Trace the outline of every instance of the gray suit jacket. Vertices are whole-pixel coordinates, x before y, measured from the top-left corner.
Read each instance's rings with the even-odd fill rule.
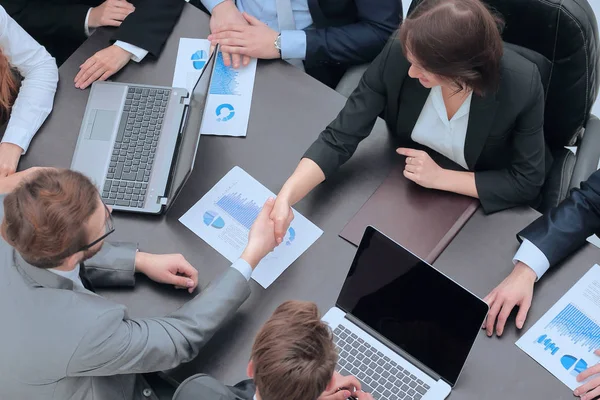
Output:
[[[249,284],[239,271],[231,268],[199,295],[169,316],[162,318],[129,318],[125,307],[86,290],[74,288],[71,280],[30,265],[4,241],[0,239],[0,370],[0,400],[38,399],[75,400],[148,400],[141,392],[147,387],[140,374],[169,369],[194,358],[203,344],[207,342],[226,318],[232,315],[250,294]],[[94,287],[130,285],[134,285],[134,262],[136,247],[128,244],[105,244],[101,252],[85,264]]]
[[[213,378],[204,374],[197,374],[185,380],[179,387],[173,396],[173,400],[252,400],[255,394],[256,389],[253,381],[249,380],[243,381],[232,387],[227,386]]]

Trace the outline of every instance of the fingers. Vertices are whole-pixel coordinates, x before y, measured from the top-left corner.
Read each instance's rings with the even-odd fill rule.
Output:
[[[418,181],[417,180],[417,176],[415,174],[415,173],[408,171],[406,169],[403,171],[403,175],[408,179],[414,182]]]
[[[405,169],[405,171],[412,173],[417,173],[421,171],[422,170],[422,166],[414,165],[410,164],[406,164]]]
[[[225,50],[225,46],[223,46],[222,45],[221,50],[224,65],[228,67],[231,66],[231,56],[229,51]],[[229,47],[228,45],[227,47]]]
[[[269,197],[264,204],[263,207],[259,213],[258,217],[257,215],[257,220],[264,219],[269,219],[274,207],[275,201],[272,197]]]
[[[409,157],[416,157],[423,153],[422,151],[408,148],[399,148],[395,151],[399,154],[402,155]]]
[[[219,43],[228,44],[230,43],[223,42],[223,40],[230,39],[245,39],[246,36],[245,36],[244,32],[234,31],[220,31],[222,32],[214,33],[208,36],[208,40],[212,42],[218,41]]]
[[[248,25],[244,24],[241,24],[237,23],[239,24],[224,24],[216,27],[214,31],[208,36],[208,40],[213,40],[214,35],[225,32],[237,32],[244,33],[247,28]]]
[[[108,19],[102,24],[103,26],[118,27],[122,24],[122,21],[114,19]]]
[[[243,56],[242,61],[243,65],[245,66],[249,65],[251,58],[248,56]]]
[[[90,64],[86,61],[75,78],[75,86],[78,88],[83,89],[86,87],[85,83],[89,81],[91,77],[95,76],[100,77],[104,71],[100,62],[99,61],[93,60]]]
[[[83,89],[87,88],[90,85],[95,81],[99,79],[106,71],[103,67],[97,66],[97,63],[95,66],[91,68],[92,71],[87,75],[87,79],[84,74],[84,78],[80,80],[79,86],[76,85],[77,88]]]
[[[588,400],[595,399],[600,393],[600,378],[596,378],[575,389],[574,394],[579,397],[583,400]],[[580,381],[579,376],[586,372],[587,370],[580,374],[577,378],[578,381]]]
[[[238,54],[232,54],[232,62],[233,68],[239,68],[241,63],[241,56]]]
[[[502,305],[500,301],[494,301],[494,302],[491,306],[490,311],[489,311],[486,323],[486,333],[490,338],[493,334],[495,321],[500,311]]]
[[[532,297],[527,297],[529,298],[524,299],[522,303],[519,306],[519,311],[516,318],[516,325],[518,329],[522,329],[526,320],[528,312],[531,306],[532,301]]]
[[[483,299],[490,307],[495,300],[496,296],[496,291],[494,290]],[[487,316],[486,314],[486,317],[482,326],[482,329],[486,329],[487,322],[489,317],[490,317],[489,312]]]
[[[275,237],[278,244],[281,244],[285,236],[290,225],[294,218],[293,212],[290,209],[286,216],[278,215],[276,216],[274,221],[275,223]]]
[[[10,175],[8,168],[3,167],[1,168],[0,169],[0,177],[6,177]]]
[[[114,4],[115,7],[120,9],[127,10],[128,12],[128,14],[135,11],[135,9],[134,5],[126,1],[119,1],[115,3]]]
[[[342,388],[351,390],[352,392],[361,390],[362,387],[360,382],[356,377],[352,376],[344,376],[337,381],[336,380],[336,385]]]
[[[248,54],[250,50],[248,48],[244,47],[228,46],[224,45],[222,46],[221,47],[221,51],[225,53],[233,54],[237,54],[249,56],[249,54]],[[230,65],[226,64],[224,65],[228,66]],[[225,62],[225,57],[224,60]]]
[[[578,382],[584,381],[585,380],[593,375],[600,373],[600,364],[598,364],[591,367],[590,367],[579,374],[576,378]],[[582,387],[590,384],[592,382],[588,382],[587,384],[582,386]],[[586,391],[589,390],[588,388]]]
[[[325,396],[318,399],[319,400],[347,400],[352,395],[349,391],[345,390],[341,390],[330,395]]]
[[[249,14],[245,12],[242,15],[249,24],[255,26],[265,25],[263,22]]]
[[[502,306],[501,311],[498,316],[496,323],[496,333],[498,337],[502,336],[507,320],[512,310],[516,304],[513,301],[505,300]]]

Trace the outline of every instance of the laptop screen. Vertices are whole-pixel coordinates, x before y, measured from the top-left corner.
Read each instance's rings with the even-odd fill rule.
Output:
[[[438,374],[453,387],[456,382],[488,311],[487,305],[480,299],[373,228],[368,226],[338,299],[337,306],[355,317]]]

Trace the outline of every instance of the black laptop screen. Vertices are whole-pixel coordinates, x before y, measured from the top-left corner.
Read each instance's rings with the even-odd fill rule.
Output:
[[[352,315],[424,364],[454,386],[487,313],[487,304],[379,232],[369,227],[365,233],[337,302],[338,307]]]

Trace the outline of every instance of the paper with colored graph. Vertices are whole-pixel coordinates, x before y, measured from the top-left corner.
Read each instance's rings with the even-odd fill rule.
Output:
[[[242,253],[248,241],[249,230],[268,197],[274,197],[273,193],[239,167],[235,167],[224,176],[211,190],[180,218],[180,222],[232,262],[238,259]],[[303,216],[294,210],[294,219],[282,243],[274,251],[264,258],[252,274],[252,278],[263,287],[267,288],[273,282],[322,235],[323,231]]]
[[[214,67],[209,94],[207,99],[200,132],[206,135],[241,136],[246,136],[253,92],[257,61],[252,59],[249,65],[235,69],[224,65],[223,56],[219,53]],[[208,60],[210,49],[210,42],[205,39],[181,38],[179,44],[172,87],[185,87],[190,93]]]
[[[598,363],[600,358],[593,353],[600,348],[600,266],[594,265],[559,301],[515,343],[519,347],[572,390],[578,387],[583,383],[576,381],[576,376],[585,369]]]

